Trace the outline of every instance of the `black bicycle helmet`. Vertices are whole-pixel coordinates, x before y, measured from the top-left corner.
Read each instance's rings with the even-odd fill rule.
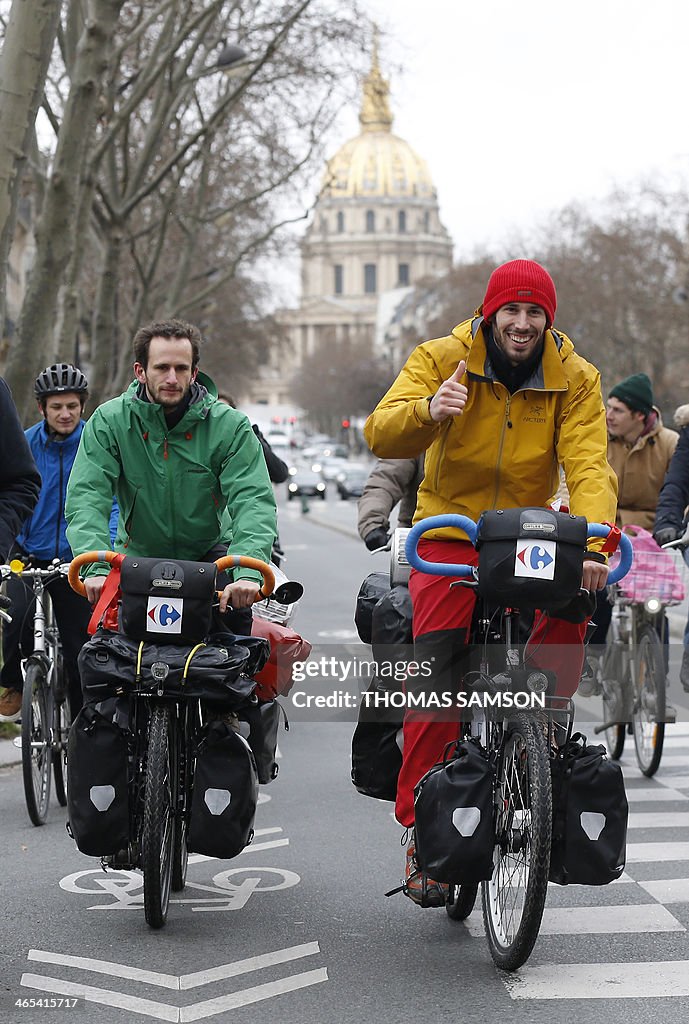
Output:
[[[44,398],[53,395],[66,392],[84,393],[88,391],[88,382],[84,374],[75,365],[59,363],[50,366],[43,370],[36,379],[34,386],[34,393],[37,399]]]

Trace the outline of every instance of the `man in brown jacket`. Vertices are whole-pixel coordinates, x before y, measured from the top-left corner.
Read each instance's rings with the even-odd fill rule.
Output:
[[[606,408],[606,420],[608,431],[608,460],[618,479],[618,506],[616,520],[618,526],[635,525],[653,532],[659,494],[679,438],[678,433],[663,426],[660,412],[654,404],[651,381],[645,373],[637,373],[626,378],[611,389]],[[594,617],[597,627],[591,639],[588,651],[588,658],[593,675],[582,679],[578,691],[580,696],[591,696],[598,691],[597,674],[593,662],[602,656],[612,615],[612,606],[604,592],[599,592]]]
[[[663,426],[659,410],[655,407],[650,379],[642,372],[626,378],[610,390],[606,410],[606,419],[608,431],[608,460],[616,474],[619,483],[617,521],[618,526],[636,525],[652,532],[654,524],[658,496],[679,438],[678,433]]]

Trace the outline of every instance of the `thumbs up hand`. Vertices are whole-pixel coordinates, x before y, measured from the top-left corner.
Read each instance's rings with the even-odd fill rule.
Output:
[[[451,416],[462,415],[468,396],[468,388],[460,382],[466,370],[466,361],[461,359],[455,371],[446,381],[444,381],[429,404],[429,411],[432,419],[439,423]]]

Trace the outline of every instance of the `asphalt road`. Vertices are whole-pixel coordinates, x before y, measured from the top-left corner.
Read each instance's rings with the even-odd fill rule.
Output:
[[[512,1017],[561,1024],[601,1017],[609,1024],[685,1022],[689,1006],[689,700],[672,688],[680,713],[678,725],[670,727],[662,766],[653,781],[641,776],[630,753],[623,760],[631,811],[627,868],[621,880],[603,888],[551,887],[540,937],[529,963],[514,976],[503,975],[492,966],[478,910],[464,923],[451,922],[442,910],[422,910],[400,895],[386,900],[383,892],[399,883],[403,868],[402,830],[391,817],[392,805],[359,796],[348,779],[353,712],[339,708],[318,722],[286,700],[291,729],[280,737],[280,776],[262,791],[255,843],[232,862],[193,857],[186,891],[172,904],[166,928],[154,933],[145,925],[139,876],[101,871],[98,862],[79,853],[65,831],[65,812],[55,804],[45,827],[35,829],[27,820],[18,767],[0,768],[4,913],[0,925],[0,1022],[86,1020],[119,1023],[138,1019],[306,1024],[468,1024]],[[354,640],[353,611],[357,588],[368,571],[385,567],[384,556],[371,556],[354,536],[355,505],[330,498],[303,515],[297,502],[281,506],[281,534],[288,558],[285,569],[307,587],[294,625],[315,644],[314,653],[339,652]],[[81,999],[76,1009],[14,1005],[23,1000],[74,998]],[[577,713],[585,730],[597,719],[596,701],[582,701]],[[304,689],[333,688],[314,679]]]

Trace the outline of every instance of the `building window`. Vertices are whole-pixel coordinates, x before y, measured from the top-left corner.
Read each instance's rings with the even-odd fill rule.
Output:
[[[370,210],[366,212],[366,232],[371,233],[375,232],[375,212]]]
[[[430,233],[430,213],[425,211],[423,221],[423,228],[425,233]]]
[[[406,233],[406,211],[398,211],[398,233]]]
[[[398,287],[405,287],[409,285],[410,276],[409,273],[409,265],[405,263],[400,263],[398,266]]]
[[[337,233],[344,233],[344,212],[337,212]]]
[[[334,265],[334,292],[337,296],[343,293],[343,265]]]
[[[375,294],[377,290],[376,271],[376,264],[364,264],[364,290],[366,294]]]

